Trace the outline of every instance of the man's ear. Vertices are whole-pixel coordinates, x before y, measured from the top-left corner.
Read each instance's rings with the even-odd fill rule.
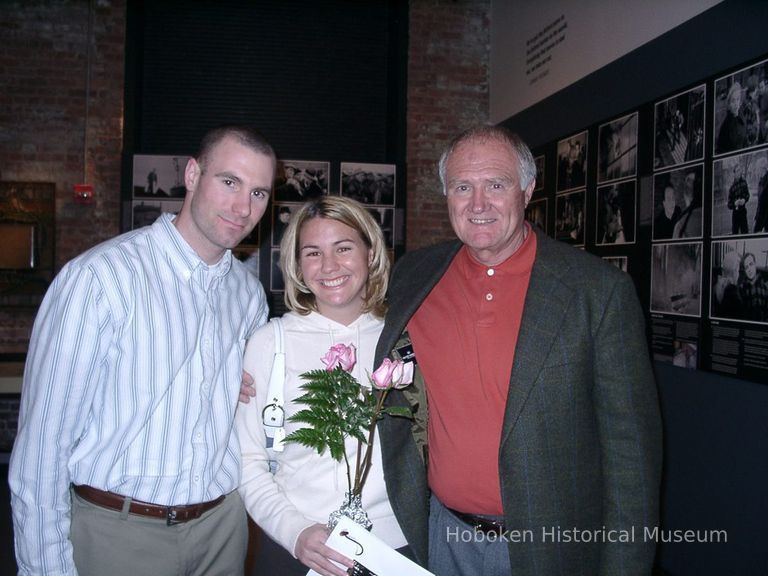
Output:
[[[524,192],[525,206],[527,207],[528,204],[533,194],[536,182],[534,178],[527,187]]]
[[[200,166],[195,158],[190,158],[187,163],[184,175],[185,179],[185,183],[188,193],[193,193],[197,187],[202,170]]]

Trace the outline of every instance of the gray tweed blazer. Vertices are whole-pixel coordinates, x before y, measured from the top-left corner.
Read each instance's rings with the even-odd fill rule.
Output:
[[[514,575],[613,576],[651,574],[656,542],[643,536],[658,523],[659,492],[661,469],[661,428],[657,394],[648,355],[643,313],[630,277],[596,257],[537,233],[537,252],[526,299],[511,377],[499,450],[502,498],[507,529],[517,531],[525,540],[508,544]],[[379,422],[386,483],[392,506],[413,552],[420,564],[427,564],[429,495],[424,455],[412,420],[388,417]],[[439,280],[462,244],[456,240],[408,253],[396,264],[389,290],[389,309],[377,349],[375,365],[392,352],[413,314]],[[423,396],[414,410],[423,422],[427,409],[422,390],[390,393],[388,400],[397,405],[414,405],[414,397]],[[415,386],[423,386],[423,378],[417,378]]]

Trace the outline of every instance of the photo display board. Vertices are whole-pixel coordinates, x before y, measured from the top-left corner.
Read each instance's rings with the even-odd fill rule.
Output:
[[[553,237],[593,253],[631,275],[647,313],[649,342],[654,361],[715,372],[768,384],[768,57],[762,57],[636,107],[533,150],[537,168],[537,184],[525,218]]]
[[[398,172],[395,164],[278,159],[273,193],[269,208],[251,234],[232,251],[261,281],[270,298],[270,314],[278,317],[287,311],[283,301],[284,281],[280,266],[280,245],[285,229],[293,215],[306,201],[326,195],[339,195],[352,198],[363,204],[382,230],[390,261],[394,264],[395,256],[404,251],[405,201],[397,184]],[[176,214],[181,210],[186,192],[184,173],[189,156],[135,154],[133,158],[132,187],[128,230],[150,225],[164,212]]]

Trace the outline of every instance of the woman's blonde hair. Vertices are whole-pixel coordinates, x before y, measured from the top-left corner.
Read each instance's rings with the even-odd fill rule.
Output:
[[[302,226],[309,220],[316,218],[323,218],[340,222],[356,230],[371,254],[363,308],[362,312],[369,312],[382,318],[386,309],[385,301],[390,269],[390,262],[381,228],[364,206],[358,202],[349,198],[337,196],[323,196],[307,202],[294,214],[285,230],[280,246],[280,264],[285,286],[284,298],[286,306],[291,310],[303,315],[317,310],[315,296],[309,289],[302,276],[300,261],[300,235]]]

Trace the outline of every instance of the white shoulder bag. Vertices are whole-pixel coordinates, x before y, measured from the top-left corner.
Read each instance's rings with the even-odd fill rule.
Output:
[[[275,351],[267,394],[267,403],[262,412],[262,418],[266,439],[267,451],[270,457],[269,462],[270,471],[275,474],[277,467],[276,452],[282,452],[284,448],[283,440],[285,436],[284,422],[285,420],[284,399],[285,364],[284,341],[284,333],[280,318],[274,318],[271,322],[275,332]]]

